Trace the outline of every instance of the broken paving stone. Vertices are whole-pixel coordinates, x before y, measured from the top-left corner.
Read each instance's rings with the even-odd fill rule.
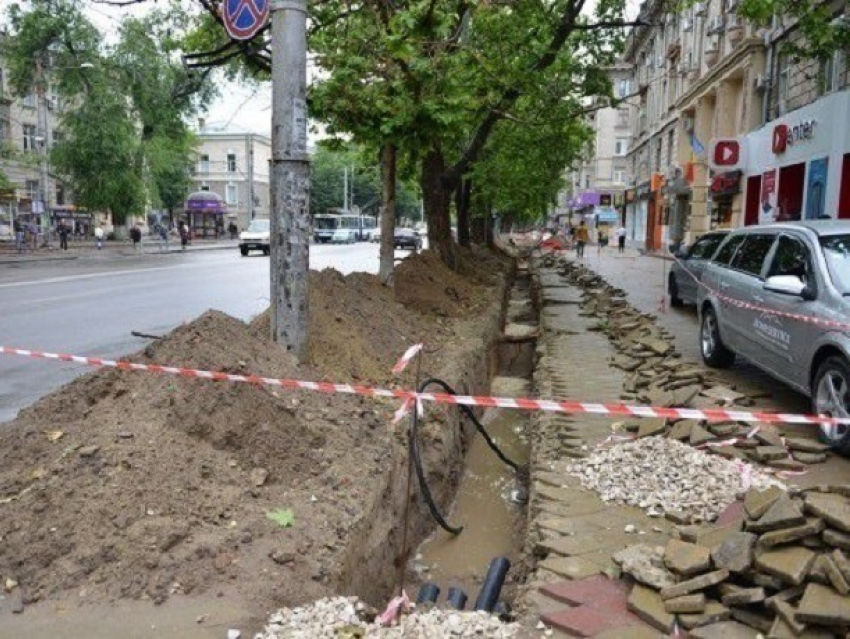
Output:
[[[615,553],[612,560],[620,566],[622,571],[630,575],[638,582],[660,589],[675,584],[676,580],[674,575],[665,567],[663,559],[664,553],[664,547],[653,547],[642,544],[637,544]]]
[[[766,533],[760,536],[759,540],[759,544],[769,547],[788,543],[814,535],[818,535],[824,528],[823,520],[815,518],[808,518],[805,524],[781,529]]]
[[[823,534],[823,541],[830,546],[850,551],[850,534],[845,533],[827,528]]]
[[[699,576],[662,589],[660,594],[663,599],[668,599],[688,594],[705,589],[725,581],[729,576],[729,570],[722,569]]]
[[[801,547],[792,546],[764,552],[756,557],[755,564],[757,568],[780,579],[784,582],[793,585],[798,585],[802,583],[816,555],[812,551]]]
[[[772,626],[769,631],[768,635],[769,639],[834,639],[835,635],[831,632],[820,629],[813,629],[809,627],[805,627],[803,631],[799,633],[795,632],[792,626],[782,617],[777,615]]]
[[[782,459],[776,459],[765,462],[773,469],[784,471],[800,472],[805,470],[806,465],[792,458],[787,457]]]
[[[710,550],[705,547],[671,538],[666,547],[664,553],[664,564],[673,572],[679,575],[688,577],[703,572],[711,567]]]
[[[795,460],[801,463],[809,465],[824,463],[828,457],[826,453],[813,453],[797,451],[792,451],[792,455]]]
[[[818,584],[811,583],[806,586],[805,592],[796,612],[796,618],[805,623],[812,623],[827,626],[850,626],[850,600],[846,597],[842,596],[829,587]]]
[[[728,620],[731,616],[731,611],[726,607],[715,601],[708,601],[703,613],[693,614],[680,614],[678,618],[682,626],[689,630],[698,627],[721,621]]]
[[[691,430],[694,426],[695,422],[688,420],[683,420],[676,423],[667,434],[668,438],[683,441],[690,438]]]
[[[806,493],[805,500],[805,507],[807,511],[823,519],[827,524],[844,532],[850,533],[850,499],[843,495],[814,493]]]
[[[806,520],[803,515],[800,503],[792,499],[785,494],[775,501],[765,514],[756,521],[747,523],[747,530],[758,533],[770,531],[793,526],[799,526],[805,524]]]
[[[638,427],[637,436],[640,438],[658,435],[663,433],[667,428],[667,424],[666,419],[642,419]]]
[[[670,633],[674,627],[675,617],[664,609],[664,602],[658,592],[641,584],[635,584],[628,598],[628,609],[645,622],[663,632]]]
[[[831,585],[827,570],[825,563],[826,559],[825,555],[818,555],[810,567],[806,580],[809,582],[819,583],[825,585]]]
[[[671,599],[665,600],[664,605],[665,611],[672,614],[687,613],[700,613],[704,611],[706,604],[706,599],[703,593],[688,595]]]
[[[722,621],[693,629],[689,633],[690,639],[756,639],[758,632],[752,628],[736,621]]]
[[[841,571],[829,555],[822,555],[822,565],[829,580],[836,592],[843,596],[850,594],[850,587],[847,580]],[[848,600],[847,605],[850,605],[850,600]]]
[[[783,449],[785,448],[782,435],[775,427],[762,425],[758,429],[753,435],[753,437],[768,447]]]
[[[773,615],[768,616],[749,608],[730,608],[732,618],[748,626],[764,633],[768,633],[773,623]]]
[[[575,580],[585,578],[602,573],[601,567],[594,563],[580,557],[556,557],[552,556],[538,563],[538,566],[566,578]]]
[[[819,454],[827,453],[830,449],[829,445],[817,441],[813,439],[799,438],[785,438],[785,446],[792,451]]]
[[[831,555],[832,560],[847,580],[850,582],[850,558],[839,549],[835,549]]]
[[[722,386],[715,386],[715,387],[703,390],[700,394],[706,397],[728,403],[733,403],[739,400],[746,398],[746,395],[737,392],[729,388]]]
[[[754,549],[757,538],[756,534],[745,532],[733,532],[722,543],[712,549],[711,555],[715,568],[723,568],[735,573],[742,573],[748,570],[752,564],[754,557]]]
[[[773,607],[777,614],[791,629],[794,635],[800,635],[805,629],[805,624],[796,618],[796,611],[792,605],[785,601],[778,600],[774,602]]]
[[[740,605],[747,605],[764,601],[766,593],[762,587],[755,587],[753,588],[735,588],[726,592],[722,597],[722,603],[727,606]]]
[[[771,461],[786,459],[788,455],[787,451],[781,447],[773,446],[758,446],[755,450],[755,454],[759,461],[764,462],[773,462]]]
[[[717,439],[715,435],[699,425],[696,425],[692,428],[689,441],[692,446],[698,446],[707,442]]]

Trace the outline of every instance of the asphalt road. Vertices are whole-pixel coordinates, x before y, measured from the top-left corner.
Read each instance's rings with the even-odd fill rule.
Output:
[[[17,348],[113,358],[135,352],[149,341],[131,336],[131,330],[154,335],[164,333],[212,308],[248,321],[269,306],[269,259],[257,253],[244,258],[233,249],[161,254],[134,255],[116,251],[91,252],[74,259],[0,265],[0,344]],[[0,354],[0,423],[11,420],[21,408],[89,370],[79,365],[44,361]],[[311,245],[311,269],[332,267],[344,273],[356,271],[378,272],[378,244]]]

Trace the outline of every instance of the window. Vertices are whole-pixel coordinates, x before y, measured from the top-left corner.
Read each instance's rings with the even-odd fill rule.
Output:
[[[586,174],[584,177],[584,187],[585,189],[589,189],[591,184],[590,180],[590,176]]]
[[[736,254],[731,263],[732,268],[760,277],[763,265],[766,257],[774,243],[775,235],[752,234],[747,235],[742,247]]]
[[[702,237],[695,242],[688,253],[688,259],[694,259],[707,260],[713,255],[717,248],[725,237],[725,235],[716,235],[707,235]]]
[[[622,79],[618,81],[617,90],[617,98],[622,99],[626,97],[630,94],[630,83],[628,79]]]
[[[805,283],[813,282],[811,262],[809,250],[803,242],[796,238],[783,235],[778,239],[777,248],[767,276],[791,275],[799,277]]]
[[[616,184],[626,184],[626,172],[623,170],[615,170],[613,173],[613,182]]]
[[[63,184],[57,183],[55,187],[55,202],[57,206],[61,206],[65,205],[65,188]]]
[[[35,201],[39,199],[39,180],[26,180],[25,184],[25,188],[28,194],[29,200]]]
[[[33,93],[29,93],[22,99],[22,103],[24,107],[32,108],[36,108],[36,98]]]
[[[628,149],[628,140],[625,138],[618,138],[615,140],[614,155],[617,156],[626,156]]]
[[[29,151],[31,152],[36,150],[36,125],[24,124],[22,128],[23,132],[23,147],[24,151]]]
[[[204,183],[200,186],[200,190],[202,191],[206,191],[206,192],[210,191],[210,188],[208,184]]]
[[[237,171],[236,162],[236,157],[235,153],[228,152],[227,157],[227,171],[232,173]]]
[[[208,154],[203,154],[200,156],[199,167],[198,172],[202,174],[208,174],[210,169],[210,160]]]
[[[723,265],[728,265],[730,261],[745,238],[744,234],[731,237],[725,244],[723,244],[712,261],[715,263]]]
[[[237,185],[231,184],[227,184],[225,191],[225,200],[228,205],[236,205],[238,202],[238,192]]]
[[[54,144],[64,141],[65,137],[63,132],[57,131],[53,131],[52,135]]]
[[[835,91],[841,88],[841,73],[842,51],[835,51],[832,55],[821,61],[821,65],[819,79],[819,90],[823,94]]]

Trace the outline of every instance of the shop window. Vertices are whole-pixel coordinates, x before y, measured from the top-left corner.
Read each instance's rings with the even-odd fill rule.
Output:
[[[800,163],[781,168],[779,172],[777,221],[801,220],[806,164]]]
[[[758,223],[759,215],[761,186],[762,182],[761,174],[747,178],[745,212],[745,225],[754,225]]]
[[[752,234],[747,236],[742,248],[738,251],[731,263],[732,268],[759,277],[766,258],[775,240],[775,235]]]

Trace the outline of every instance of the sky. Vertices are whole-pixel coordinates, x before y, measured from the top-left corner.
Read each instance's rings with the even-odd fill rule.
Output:
[[[210,107],[207,113],[199,115],[209,123],[225,123],[247,130],[270,136],[271,126],[271,88],[269,83],[258,87],[247,86],[219,79],[220,95]],[[150,0],[146,3],[124,7],[117,7],[89,2],[87,11],[90,18],[105,34],[114,30],[122,14],[132,13],[141,16],[155,4]],[[626,0],[628,16],[635,16],[641,0]],[[597,0],[588,0],[586,12],[592,11]],[[189,4],[193,4],[191,0],[181,0]],[[5,0],[0,0],[1,5]]]

